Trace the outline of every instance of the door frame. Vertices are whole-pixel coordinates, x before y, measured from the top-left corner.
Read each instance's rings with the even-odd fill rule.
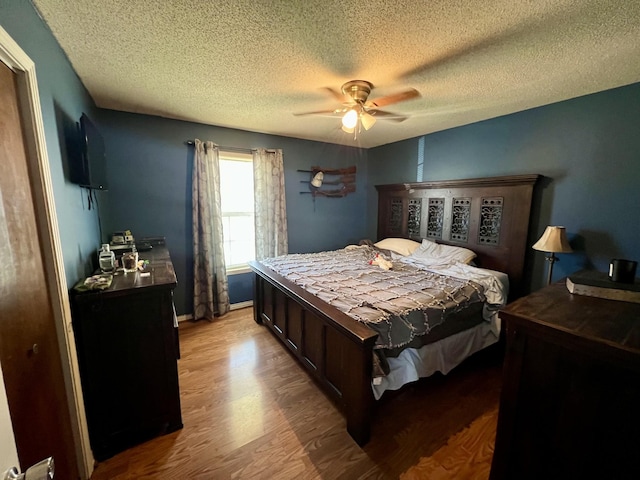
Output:
[[[69,407],[79,472],[88,480],[93,470],[94,460],[90,446],[72,325],[67,283],[64,273],[64,265],[57,218],[55,207],[52,182],[46,145],[43,120],[34,62],[28,56],[0,25],[0,60],[16,74],[19,101],[27,151],[27,160],[42,254],[49,295],[51,302],[62,363],[65,386]]]

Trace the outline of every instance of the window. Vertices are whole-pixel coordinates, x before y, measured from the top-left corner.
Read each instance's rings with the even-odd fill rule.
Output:
[[[223,221],[224,252],[227,272],[232,273],[246,270],[247,263],[255,258],[254,205],[253,164],[251,155],[232,152],[220,151],[220,177],[221,205]]]

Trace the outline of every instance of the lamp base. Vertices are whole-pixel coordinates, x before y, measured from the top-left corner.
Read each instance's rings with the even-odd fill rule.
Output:
[[[546,256],[545,260],[549,262],[547,281],[547,285],[551,284],[553,268],[554,263],[559,260],[552,251],[551,253],[550,251],[550,255]]]

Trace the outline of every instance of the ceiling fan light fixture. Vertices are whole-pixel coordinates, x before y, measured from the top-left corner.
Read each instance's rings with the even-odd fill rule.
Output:
[[[373,84],[363,80],[353,80],[342,84],[341,93],[329,87],[324,88],[341,102],[342,106],[333,110],[324,110],[301,113],[294,115],[322,115],[334,117],[340,115],[343,132],[354,134],[354,140],[363,130],[370,130],[376,123],[378,118],[399,122],[406,120],[406,116],[378,109],[381,107],[407,101],[421,96],[419,92],[413,88],[408,88],[397,93],[369,100],[369,96],[373,88]]]
[[[361,123],[365,130],[369,130],[376,122],[376,118],[372,115],[366,112],[363,112],[360,117]]]
[[[357,124],[358,118],[358,112],[354,109],[350,109],[350,110],[346,112],[342,119],[342,123],[343,127],[349,129],[353,130]]]

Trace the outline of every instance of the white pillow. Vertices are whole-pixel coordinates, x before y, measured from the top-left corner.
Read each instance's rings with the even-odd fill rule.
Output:
[[[407,256],[412,254],[415,250],[419,248],[421,244],[412,240],[401,238],[386,238],[374,244],[374,246],[381,249],[390,250],[397,253],[401,255]]]
[[[445,263],[450,263],[459,262],[469,264],[476,256],[475,252],[466,248],[440,244],[434,242],[424,238],[419,248],[414,251],[410,256],[417,259],[437,259]]]

